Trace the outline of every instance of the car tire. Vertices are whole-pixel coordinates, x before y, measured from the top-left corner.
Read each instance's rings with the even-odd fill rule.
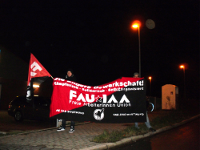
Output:
[[[21,112],[20,111],[16,111],[14,117],[15,120],[18,121],[22,121],[23,120],[23,116]]]

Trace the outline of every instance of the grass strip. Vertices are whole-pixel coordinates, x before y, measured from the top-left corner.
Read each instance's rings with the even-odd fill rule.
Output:
[[[134,125],[132,126],[130,126],[123,130],[116,130],[112,131],[104,130],[105,131],[101,134],[97,136],[95,136],[92,140],[92,142],[100,143],[104,143],[115,142],[127,137],[138,135],[142,135],[146,133],[150,132],[144,123],[143,122],[140,126],[139,125],[140,129],[136,129]],[[151,122],[150,121],[152,127],[156,129],[160,129],[160,128],[172,125],[176,123],[178,123],[195,115],[196,114],[191,113],[188,111],[182,111],[172,110],[164,115],[155,117]]]

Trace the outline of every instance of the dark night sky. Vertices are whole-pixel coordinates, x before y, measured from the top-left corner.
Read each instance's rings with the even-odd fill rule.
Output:
[[[29,64],[30,53],[33,53],[40,62],[50,73],[54,77],[64,77],[68,68],[73,68],[79,83],[90,85],[97,85],[106,83],[114,80],[122,76],[127,77],[133,76],[133,72],[138,72],[138,41],[137,30],[131,30],[131,24],[135,19],[139,19],[142,23],[141,32],[141,44],[142,76],[146,78],[152,76],[151,92],[153,96],[160,96],[161,90],[161,86],[165,84],[172,84],[177,85],[180,89],[180,93],[182,96],[183,88],[183,71],[179,69],[179,65],[183,63],[187,64],[186,75],[186,87],[188,97],[198,97],[199,95],[199,34],[199,0],[185,0],[163,1],[153,0],[149,1],[133,0],[109,0],[105,1],[91,0],[84,1],[82,0],[36,1],[18,1],[0,0],[0,45],[11,51]],[[154,29],[148,29],[145,25],[146,19],[153,19],[156,25]],[[148,89],[147,94],[149,94],[149,82],[147,82]]]

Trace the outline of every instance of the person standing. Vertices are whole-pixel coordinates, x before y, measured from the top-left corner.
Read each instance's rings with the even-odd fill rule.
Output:
[[[150,131],[155,132],[156,130],[155,129],[151,127],[148,115],[147,110],[149,106],[149,102],[150,101],[146,100],[146,122],[145,123],[147,127]],[[139,73],[135,72],[133,77],[135,78],[139,78]],[[135,122],[135,128],[139,129],[138,122]]]
[[[65,77],[66,80],[72,81],[76,82],[76,78],[73,73],[72,69],[68,69],[67,74]],[[65,131],[66,123],[66,119],[62,119],[62,125],[56,130],[59,131]],[[71,121],[69,133],[73,133],[75,130],[75,122],[73,121]]]

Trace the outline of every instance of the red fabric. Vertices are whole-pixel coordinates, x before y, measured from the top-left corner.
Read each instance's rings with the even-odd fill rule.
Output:
[[[33,54],[31,54],[30,59],[29,67],[28,80],[27,84],[28,86],[31,80],[31,78],[41,77],[48,76],[50,77],[51,76],[50,74],[41,64],[35,57]]]
[[[142,78],[128,78],[122,77],[122,78],[106,84],[98,86],[88,86],[84,85],[74,82],[58,78],[55,78],[53,84],[53,91],[51,99],[50,113],[50,117],[51,117],[58,114],[64,112],[62,111],[67,111],[84,106],[85,104],[92,103],[96,102],[99,98],[104,96],[105,100],[105,96],[107,96],[117,91],[115,90],[123,88],[129,84],[135,84],[136,87],[137,85],[142,83],[138,80],[144,79]],[[71,93],[71,100],[70,97],[70,91]],[[87,97],[89,98],[87,100],[86,96]]]

